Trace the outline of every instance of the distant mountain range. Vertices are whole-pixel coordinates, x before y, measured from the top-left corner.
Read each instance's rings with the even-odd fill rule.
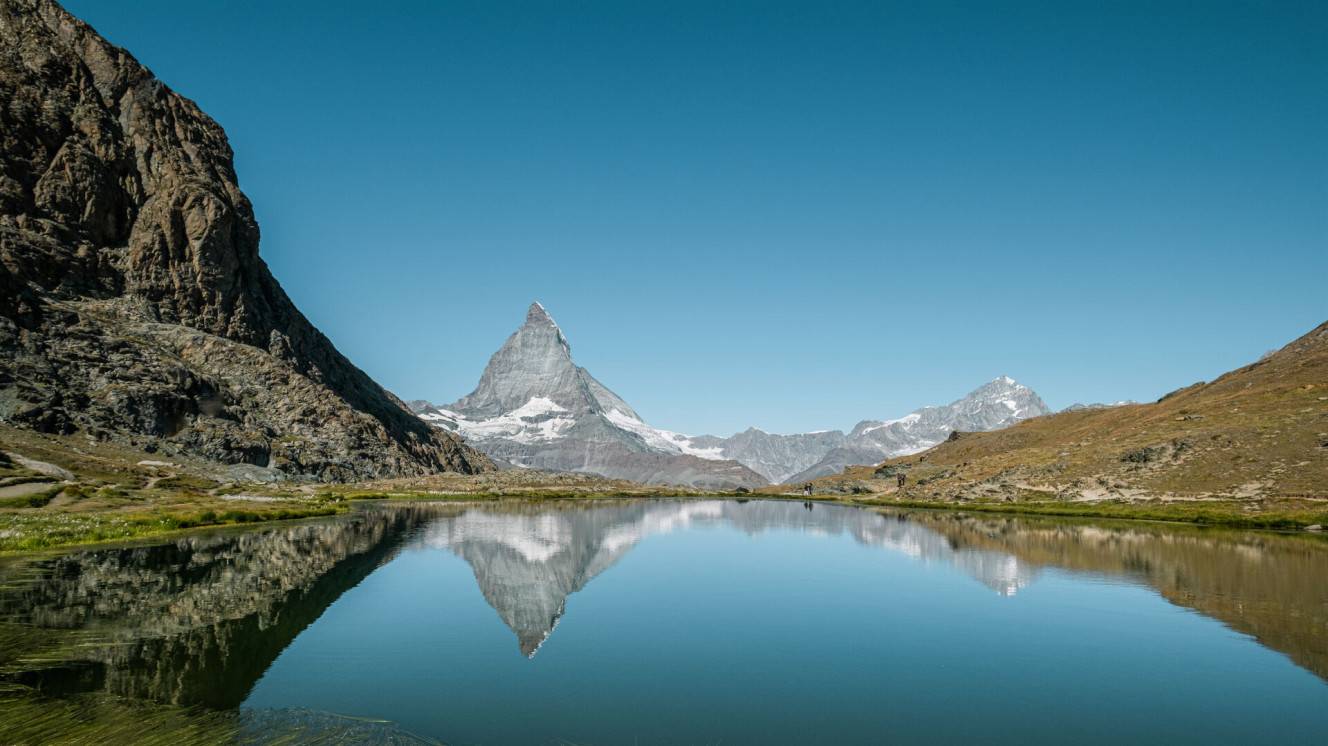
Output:
[[[480,450],[511,465],[563,471],[585,471],[643,482],[714,488],[754,487],[769,483],[798,482],[836,473],[850,465],[867,464],[924,450],[945,440],[952,432],[996,430],[1050,411],[1035,392],[1007,377],[1000,377],[947,406],[925,407],[895,420],[862,420],[847,434],[837,430],[781,435],[752,428],[727,438],[708,435],[690,436],[649,426],[626,402],[573,362],[567,338],[539,302],[529,308],[525,322],[490,359],[474,392],[445,407],[417,399],[408,405],[423,419],[440,428],[460,434]]]
[[[1074,403],[1059,411],[1068,412],[1103,409],[1132,405],[1141,403],[1133,400],[1122,400],[1112,403]]]
[[[944,441],[954,431],[984,431],[1004,428],[1026,419],[1049,413],[1049,409],[1036,393],[1008,377],[1000,377],[947,405],[924,407],[898,419],[861,421],[847,435],[837,430],[787,435],[770,434],[753,428],[728,438],[701,436],[690,440],[693,447],[712,449],[718,456],[739,461],[776,483],[797,483],[840,472],[847,466],[876,463],[887,458],[919,452]]]

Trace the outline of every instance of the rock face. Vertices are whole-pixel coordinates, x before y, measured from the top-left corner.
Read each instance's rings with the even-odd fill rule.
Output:
[[[444,430],[460,433],[482,451],[519,467],[593,473],[640,482],[709,488],[756,487],[766,481],[753,471],[710,450],[693,447],[685,436],[648,426],[630,406],[573,361],[569,345],[560,328],[538,302],[530,306],[524,324],[493,354],[474,392],[445,407],[415,400],[411,406],[422,418]]]
[[[838,430],[788,435],[770,434],[753,428],[731,437],[700,436],[689,439],[693,447],[711,449],[719,455],[739,461],[774,482],[795,484],[839,472],[848,466],[878,463],[887,458],[919,452],[944,441],[955,431],[969,432],[999,429],[1051,412],[1036,393],[1008,377],[1001,377],[990,382],[949,405],[923,408],[899,419],[882,421],[868,420],[860,422],[847,435]]]
[[[296,309],[259,256],[259,231],[250,204],[239,188],[225,132],[193,103],[170,90],[136,60],[49,0],[0,0],[0,420],[39,430],[114,439],[167,453],[187,452],[228,463],[250,463],[286,474],[333,480],[487,469],[489,461],[453,436],[428,427],[348,360]]]

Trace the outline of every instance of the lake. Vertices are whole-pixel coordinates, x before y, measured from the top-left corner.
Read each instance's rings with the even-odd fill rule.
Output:
[[[7,560],[0,574],[0,742],[46,737],[114,739],[127,722],[164,742],[211,739],[483,744],[883,743],[888,742],[1103,743],[1322,742],[1328,725],[1328,545],[1321,537],[1120,522],[1055,521],[963,512],[881,510],[788,501],[621,500],[592,502],[371,505],[347,517],[183,536],[168,541]]]

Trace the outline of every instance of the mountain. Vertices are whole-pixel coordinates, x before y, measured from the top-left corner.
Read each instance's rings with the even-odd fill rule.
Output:
[[[911,494],[910,498],[1084,501],[1159,498],[1171,500],[1224,499],[1248,501],[1252,507],[1276,500],[1314,500],[1325,497],[1328,480],[1328,326],[1326,322],[1270,355],[1209,382],[1201,382],[1176,390],[1153,403],[1079,409],[1041,417],[998,432],[976,433],[936,446],[922,455],[890,460],[883,471],[909,471],[911,484],[927,483],[924,491]],[[871,484],[872,468],[852,469],[842,478]]]
[[[847,438],[842,431],[832,430],[793,434],[773,434],[753,427],[727,438],[708,435],[697,436],[690,439],[690,445],[742,463],[774,483],[780,483],[797,473],[813,466],[830,452],[846,446]]]
[[[531,304],[524,322],[490,359],[474,391],[451,405],[439,406],[417,399],[410,406],[422,419],[443,430],[462,434],[481,451],[516,466],[561,471],[588,472],[632,481],[716,489],[761,486],[767,481],[743,465],[720,457],[712,450],[693,447],[685,436],[651,427],[624,401],[573,361],[568,340],[539,302]]]
[[[709,435],[692,436],[650,427],[627,403],[573,362],[567,337],[539,303],[533,303],[523,324],[491,358],[474,392],[445,407],[417,399],[408,405],[423,419],[443,429],[459,433],[488,454],[513,465],[563,471],[584,471],[642,482],[718,488],[804,481],[842,471],[846,466],[876,463],[884,458],[921,451],[945,440],[954,431],[995,430],[1050,411],[1035,392],[1008,377],[1000,377],[947,406],[923,408],[896,420],[863,420],[848,434],[835,430],[783,435],[751,428],[727,438]]]
[[[1081,403],[1077,402],[1068,406],[1061,410],[1063,412],[1071,412],[1076,411],[1102,409],[1138,404],[1141,403],[1133,400],[1123,400],[1111,403]]]
[[[846,445],[827,454],[817,464],[785,481],[795,483],[837,473],[851,465],[876,463],[884,458],[920,452],[946,440],[953,432],[975,432],[1001,429],[1030,418],[1042,416],[1051,411],[1034,391],[1007,376],[1002,376],[969,393],[964,397],[944,406],[925,407],[898,419],[882,421],[866,421],[858,423],[849,434]]]
[[[788,435],[771,434],[752,428],[729,438],[702,436],[688,439],[689,446],[739,461],[774,482],[795,484],[839,472],[851,465],[873,464],[885,458],[919,452],[940,443],[956,431],[966,432],[994,430],[1049,413],[1049,409],[1036,393],[1008,377],[1000,377],[946,406],[925,407],[898,419],[881,421],[869,420],[860,422],[847,435],[838,430]]]
[[[44,432],[84,434],[170,454],[187,453],[226,463],[257,466],[270,474],[336,480],[490,469],[491,462],[450,434],[430,428],[344,357],[294,306],[258,254],[259,230],[249,201],[239,189],[229,144],[221,127],[190,101],[170,90],[132,57],[49,0],[0,0],[0,421]]]

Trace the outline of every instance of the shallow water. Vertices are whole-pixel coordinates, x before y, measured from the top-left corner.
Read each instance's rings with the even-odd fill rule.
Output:
[[[182,538],[164,544],[78,552],[5,565],[0,579],[0,695],[39,703],[42,714],[65,702],[149,703],[232,718],[228,737],[257,741],[272,733],[329,734],[358,742],[438,739],[449,743],[862,743],[981,740],[988,743],[1321,741],[1328,712],[1328,545],[1312,537],[1122,523],[1067,522],[926,511],[888,512],[798,502],[608,501],[592,504],[375,506],[352,517]],[[20,730],[12,717],[0,723],[0,742]]]

